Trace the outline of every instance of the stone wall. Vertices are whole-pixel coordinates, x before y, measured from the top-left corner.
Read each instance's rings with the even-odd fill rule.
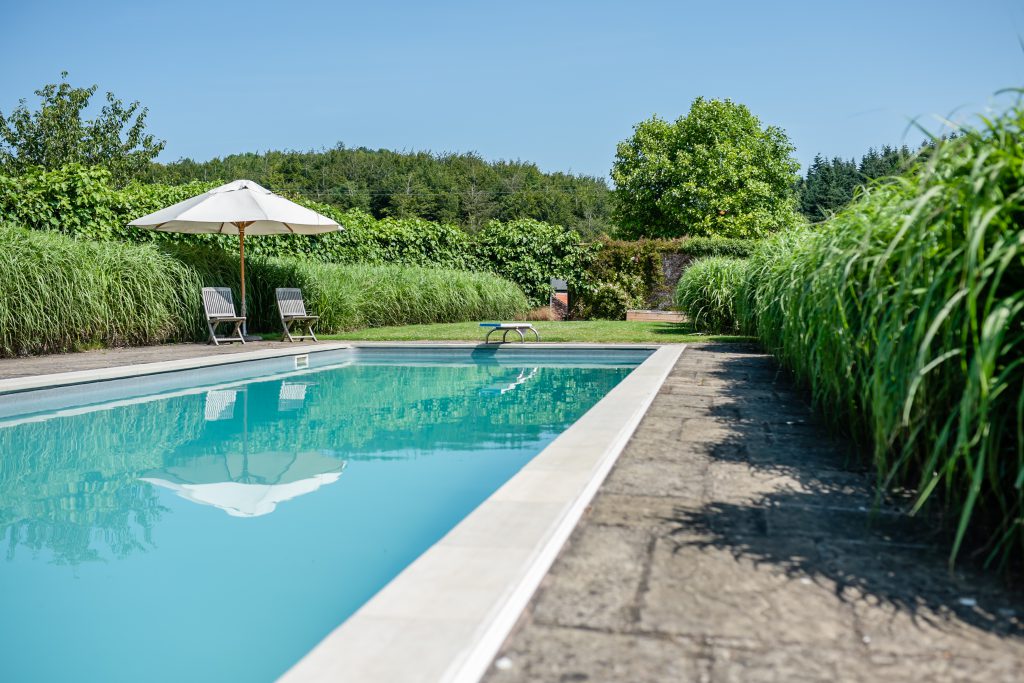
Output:
[[[694,260],[692,256],[685,254],[667,252],[660,255],[663,279],[661,286],[657,288],[647,300],[648,308],[659,310],[665,310],[673,306],[676,287],[683,272]]]

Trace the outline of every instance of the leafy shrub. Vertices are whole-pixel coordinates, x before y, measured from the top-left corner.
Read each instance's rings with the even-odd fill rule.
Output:
[[[527,296],[532,307],[546,304],[551,293],[549,279],[554,277],[566,280],[574,289],[587,281],[593,246],[584,243],[577,233],[529,219],[523,219],[504,223],[492,220],[476,237],[476,249],[481,264],[487,269],[519,285]]]
[[[753,254],[759,244],[759,240],[749,239],[702,237],[693,237],[685,239],[668,241],[665,251],[684,254],[697,258],[712,256],[724,256],[736,258],[746,258]]]
[[[739,259],[715,256],[697,260],[683,274],[676,289],[676,305],[690,317],[696,331],[715,333],[734,331],[739,327],[737,316],[737,300],[744,288],[746,280],[746,262]]]
[[[579,298],[580,302],[579,306],[574,312],[574,317],[590,319],[624,320],[628,309],[637,306],[636,302],[623,287],[616,283],[600,282],[585,288]]]
[[[766,344],[811,387],[816,402],[836,425],[847,425],[870,440],[883,491],[895,485],[917,490],[917,509],[938,498],[957,518],[951,560],[965,543],[987,550],[989,561],[1007,564],[1024,558],[1024,272],[1024,110],[1021,105],[942,144],[912,172],[899,179],[867,188],[858,200],[814,231],[785,234],[765,244],[751,260],[749,285],[742,304],[745,327],[753,325]]]
[[[592,309],[611,312],[606,306],[606,301],[592,301],[591,297],[597,296],[606,300],[610,292],[600,285],[607,284],[614,285],[627,298],[641,307],[664,282],[662,263],[662,255],[666,250],[666,246],[673,243],[668,240],[641,240],[633,241],[601,240],[588,268],[589,286],[579,287],[575,293],[580,312]],[[616,319],[620,316],[609,316]]]
[[[687,260],[710,256],[727,256],[742,258],[749,256],[758,244],[757,240],[696,237],[676,239],[644,239],[632,241],[614,240],[603,240],[598,243],[598,247],[587,270],[589,279],[585,286],[578,286],[575,292],[577,304],[574,308],[577,316],[596,306],[588,299],[600,283],[611,283],[623,290],[630,301],[629,307],[644,307],[657,304],[672,295],[672,281],[666,282],[664,261],[667,255],[678,255],[686,257],[682,262],[684,269]]]

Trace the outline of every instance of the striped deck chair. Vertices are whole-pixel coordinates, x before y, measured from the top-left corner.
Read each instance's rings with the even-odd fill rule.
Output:
[[[301,290],[297,288],[276,288],[276,298],[284,333],[281,341],[290,341],[309,339],[317,341],[313,331],[313,325],[318,321],[319,316],[307,314]],[[307,335],[292,334],[295,325],[301,328],[306,327]]]
[[[245,345],[245,340],[240,329],[245,318],[237,315],[234,305],[230,288],[222,287],[203,287],[202,292],[203,304],[211,343],[218,346],[220,342],[231,342],[238,341]],[[220,324],[234,325],[230,336],[217,336],[216,331]]]

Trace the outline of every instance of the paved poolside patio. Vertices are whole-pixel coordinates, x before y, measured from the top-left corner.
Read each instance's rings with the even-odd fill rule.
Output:
[[[555,681],[661,682],[666,681],[1024,681],[1024,599],[988,575],[964,569],[948,573],[945,552],[931,523],[908,517],[892,502],[873,514],[872,474],[850,463],[850,454],[826,432],[771,357],[739,345],[689,345],[486,676],[488,683]]]
[[[935,524],[904,515],[902,501],[890,501],[873,513],[872,475],[817,423],[804,398],[769,356],[737,343],[689,345],[486,676],[490,683],[549,681],[969,681],[1024,681],[1024,597],[989,575],[965,566],[950,574]],[[279,341],[217,347],[187,344],[0,360],[0,379],[285,347]]]

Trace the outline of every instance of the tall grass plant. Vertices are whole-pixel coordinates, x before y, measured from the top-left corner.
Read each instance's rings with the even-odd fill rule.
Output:
[[[880,475],[882,489],[909,488],[916,492],[916,509],[935,503],[953,517],[952,559],[966,546],[1000,566],[1024,560],[1024,107],[1019,105],[948,141],[940,141],[907,175],[869,186],[853,204],[817,229],[784,233],[767,241],[749,260],[746,287],[737,303],[742,328],[756,333],[811,389],[815,400],[831,421],[866,439]]]

